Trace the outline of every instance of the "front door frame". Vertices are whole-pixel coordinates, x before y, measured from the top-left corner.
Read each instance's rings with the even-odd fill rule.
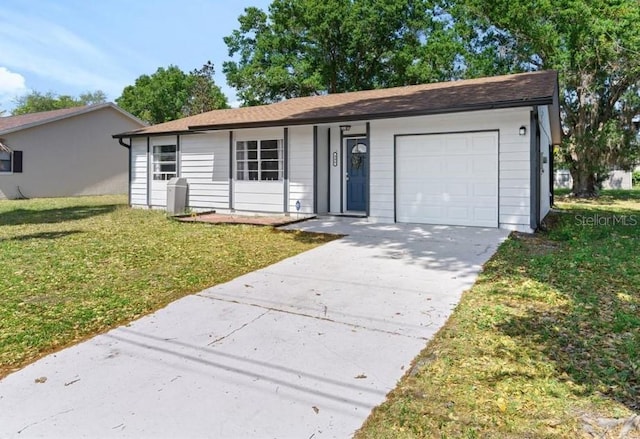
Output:
[[[346,134],[341,131],[341,195],[340,212],[348,214],[350,213],[359,214],[364,213],[367,217],[369,214],[369,204],[370,196],[369,185],[371,169],[370,168],[370,142],[368,133],[369,129],[369,125],[367,122],[367,132],[363,134]],[[367,145],[367,152],[365,158],[365,164],[367,171],[367,175],[365,183],[366,199],[364,211],[359,211],[355,212],[347,210],[348,198],[348,187],[347,180],[348,164],[347,160],[348,156],[348,151],[346,147],[348,140],[356,140],[358,139],[364,139]]]
[[[360,134],[354,134],[342,136],[341,154],[344,165],[342,171],[342,202],[340,208],[341,213],[352,213],[357,214],[366,213],[368,216],[369,196],[369,176],[370,172],[369,163],[369,153],[370,149],[368,140],[366,135]],[[358,140],[361,139],[367,145],[367,149],[364,166],[367,171],[366,179],[364,183],[366,196],[365,205],[365,209],[356,211],[348,209],[349,201],[349,185],[348,181],[349,165],[349,149],[346,147],[350,140]]]

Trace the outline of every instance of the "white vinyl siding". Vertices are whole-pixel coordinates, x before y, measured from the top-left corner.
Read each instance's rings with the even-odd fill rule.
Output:
[[[317,173],[318,185],[317,189],[318,205],[318,213],[325,213],[329,212],[328,199],[329,181],[328,183],[330,169],[329,146],[328,127],[324,126],[318,128],[318,154]]]
[[[297,126],[289,128],[289,211],[292,213],[302,213],[309,214],[313,213],[314,204],[313,199],[313,126]],[[300,210],[297,212],[296,203],[300,201]]]
[[[523,110],[519,122],[513,114],[514,121],[506,128],[501,131],[500,158],[500,226],[507,229],[526,231],[530,231],[530,131],[529,120],[530,112],[528,108],[527,111]],[[528,133],[524,136],[520,136],[518,132],[520,126],[525,126]],[[510,126],[516,124],[519,126]]]
[[[284,209],[284,187],[282,182],[239,181],[234,182],[234,208],[239,211],[260,212],[277,212],[282,213]]]
[[[342,182],[343,174],[341,170],[342,168],[342,163],[340,137],[340,130],[338,125],[332,125],[330,133],[330,161],[331,161],[329,170],[330,186],[330,200],[329,213],[341,213],[341,189],[343,186]]]
[[[422,135],[403,136],[396,139],[396,218],[398,222],[493,227],[498,227],[498,132],[477,132],[473,133]]]
[[[146,138],[135,138],[132,140],[131,153],[131,176],[130,189],[131,205],[136,206],[147,206],[147,201],[148,175],[147,172],[148,167],[147,144]]]
[[[204,134],[181,136],[181,177],[186,178],[189,186],[188,195],[188,207],[196,209],[229,209],[229,132],[216,132]]]

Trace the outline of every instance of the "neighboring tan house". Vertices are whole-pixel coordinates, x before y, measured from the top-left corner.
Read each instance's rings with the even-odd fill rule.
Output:
[[[212,111],[178,120],[114,135],[131,152],[130,202],[132,206],[165,208],[167,201],[167,182],[174,177],[183,177],[188,184],[187,206],[193,210],[212,209],[221,212],[300,214],[358,215],[382,223],[416,223],[491,227],[525,231],[535,230],[550,209],[552,177],[552,146],[561,142],[557,72],[551,71],[531,73],[292,99],[269,105]]]
[[[47,197],[127,193],[128,179],[128,153],[118,147],[111,136],[113,132],[138,129],[145,126],[143,122],[111,103],[5,117],[0,117],[0,198]]]

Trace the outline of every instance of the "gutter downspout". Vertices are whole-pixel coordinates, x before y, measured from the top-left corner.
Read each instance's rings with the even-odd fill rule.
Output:
[[[131,147],[131,137],[129,140],[130,144],[126,145],[128,144],[124,143],[123,138],[118,138],[118,143],[122,146],[128,149],[132,148]]]

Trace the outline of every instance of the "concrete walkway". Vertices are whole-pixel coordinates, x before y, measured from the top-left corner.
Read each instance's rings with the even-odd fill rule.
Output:
[[[456,227],[368,224],[357,220],[321,218],[287,227],[344,234],[348,236],[279,263],[177,301],[154,314],[47,357],[0,381],[0,437],[105,437],[160,438],[165,437],[218,438],[343,438],[351,436],[403,375],[413,359],[445,321],[464,290],[472,286],[478,271],[508,233],[502,230]]]

